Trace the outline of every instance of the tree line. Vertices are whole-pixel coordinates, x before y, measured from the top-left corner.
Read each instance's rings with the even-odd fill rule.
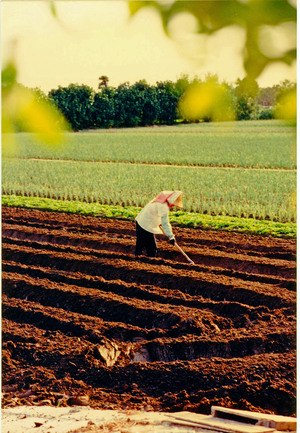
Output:
[[[86,85],[71,84],[66,87],[60,86],[56,89],[52,89],[47,95],[36,89],[38,95],[51,101],[61,111],[73,130],[79,130],[99,128],[115,128],[160,125],[172,125],[184,122],[191,122],[191,120],[184,117],[179,108],[179,102],[188,88],[194,84],[212,82],[217,86],[223,86],[229,96],[228,102],[233,109],[237,120],[263,119],[274,119],[275,108],[278,102],[283,95],[296,89],[296,84],[286,80],[272,87],[260,88],[256,81],[248,78],[238,79],[234,85],[230,85],[224,82],[220,84],[216,75],[207,75],[203,81],[198,78],[191,79],[184,74],[176,82],[168,81],[157,82],[156,85],[149,85],[145,80],[141,80],[132,85],[127,82],[121,84],[117,87],[109,86],[109,79],[105,76],[99,77],[98,92]],[[211,121],[209,115],[195,121]]]

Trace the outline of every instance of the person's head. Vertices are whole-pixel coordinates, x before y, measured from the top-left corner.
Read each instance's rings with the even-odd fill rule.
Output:
[[[167,199],[166,201],[169,207],[171,208],[175,206],[181,208],[183,208],[182,197],[182,192],[180,191],[174,191]]]
[[[183,208],[182,197],[182,192],[180,191],[161,191],[159,195],[152,200],[153,202],[166,203],[171,208],[175,206],[180,207],[178,208]]]

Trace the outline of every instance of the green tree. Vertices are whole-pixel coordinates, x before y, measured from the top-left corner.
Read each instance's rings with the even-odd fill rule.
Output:
[[[269,87],[261,88],[258,97],[257,103],[262,106],[267,107],[272,107],[275,105],[276,101],[277,90],[278,90],[277,86],[271,86],[273,87]]]
[[[99,92],[95,94],[93,103],[92,108],[93,126],[97,128],[106,128],[113,127],[114,125],[115,110],[114,107],[114,89],[109,87],[105,87]]]
[[[257,99],[259,94],[259,88],[258,84],[256,80],[250,77],[246,77],[242,79],[237,79],[236,86],[234,91],[236,96],[236,112],[237,120],[247,120],[251,119],[252,112],[253,114],[257,103]]]
[[[178,116],[178,111],[177,107],[181,94],[176,88],[175,84],[170,81],[163,82],[157,82],[156,87],[156,96],[158,104],[157,124],[170,125],[176,123]]]
[[[151,87],[145,80],[141,80],[133,85],[133,89],[135,90],[140,102],[141,113],[140,114],[140,121],[139,126],[147,126],[152,125],[156,122],[158,113],[158,103],[155,89],[152,85]]]
[[[182,74],[177,80],[175,83],[175,88],[177,93],[181,95],[186,91],[189,86],[191,81],[188,75],[186,74]]]
[[[246,97],[248,96],[243,95],[239,97],[238,96],[236,103],[236,112],[237,120],[250,120],[251,118],[251,114],[252,114],[254,110],[254,106],[249,102],[249,98]]]
[[[295,82],[291,82],[291,81],[287,79],[282,81],[281,81],[279,85],[276,86],[277,90],[276,95],[276,102],[280,101],[281,99],[287,95],[293,93],[291,92],[296,92],[297,86]]]
[[[49,98],[63,114],[70,124],[73,130],[89,129],[93,125],[92,106],[94,95],[93,89],[88,86],[84,85],[71,84],[67,87],[63,87],[59,86],[59,88],[54,90],[54,89],[49,92]]]
[[[100,81],[98,85],[98,89],[101,89],[103,87],[108,87],[109,78],[105,75],[103,75],[99,77],[99,81]]]
[[[114,99],[115,115],[114,122],[115,126],[120,127],[134,127],[139,125],[141,120],[141,116],[142,98],[139,90],[129,85],[129,83],[125,82],[117,87],[114,93]]]
[[[248,77],[246,77],[242,79],[237,79],[236,84],[235,92],[238,97],[243,96],[245,96],[249,98],[256,99],[259,93],[259,86],[256,80]]]

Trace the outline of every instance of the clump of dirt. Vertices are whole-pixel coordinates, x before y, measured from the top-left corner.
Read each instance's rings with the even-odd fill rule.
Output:
[[[295,416],[296,351],[295,346],[296,324],[295,312],[296,298],[295,270],[296,244],[295,240],[174,227],[177,241],[196,264],[191,266],[178,251],[168,244],[163,236],[157,236],[161,254],[156,258],[134,257],[135,222],[2,207],[2,251],[3,278],[2,301],[2,365],[3,407],[22,405],[44,405],[59,406],[88,405],[94,408],[160,410],[171,412],[185,410],[209,414],[212,405]]]

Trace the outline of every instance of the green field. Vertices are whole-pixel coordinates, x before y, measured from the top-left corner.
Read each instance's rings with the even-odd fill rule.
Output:
[[[2,164],[2,191],[4,195],[45,197],[55,199],[136,207],[141,207],[161,190],[178,189],[183,190],[184,210],[192,213],[276,221],[283,223],[296,221],[296,157],[295,153],[296,139],[296,129],[285,123],[277,121],[217,123],[166,127],[107,130],[67,134],[66,145],[54,148],[38,145],[31,134],[17,134],[17,153],[12,154],[3,149]]]
[[[227,122],[215,124],[187,125],[164,127],[139,128],[123,130],[104,130],[95,132],[69,133],[63,147],[46,147],[41,148],[33,138],[32,134],[18,133],[17,148],[19,158],[33,158],[58,159],[84,161],[98,161],[127,162],[179,165],[258,168],[271,168],[296,169],[295,128],[278,121],[253,122]],[[8,156],[4,150],[3,157]]]

